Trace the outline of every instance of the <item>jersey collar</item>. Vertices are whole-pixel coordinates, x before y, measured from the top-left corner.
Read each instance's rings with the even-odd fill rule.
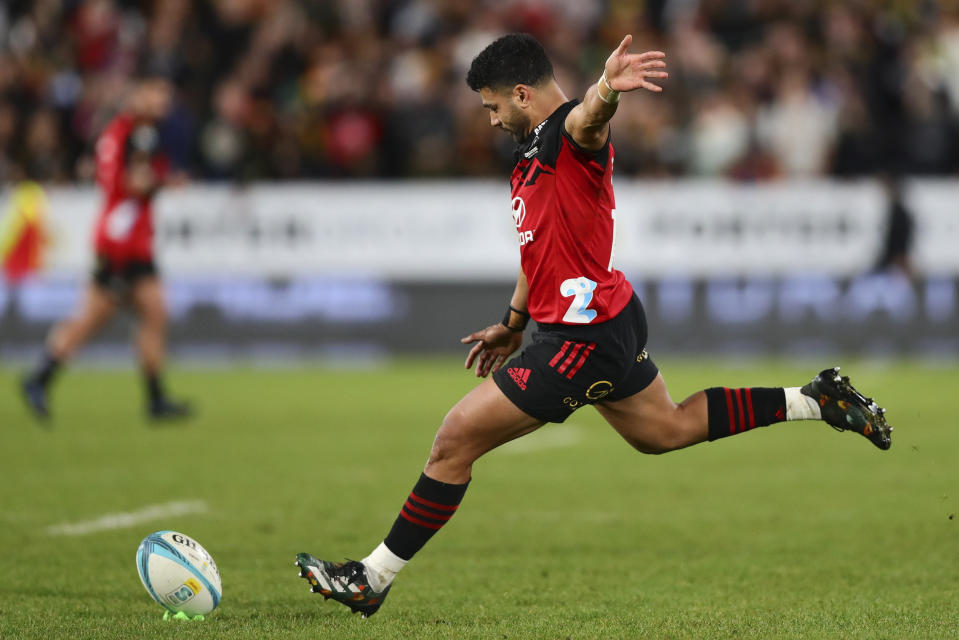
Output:
[[[567,112],[579,102],[578,99],[574,99],[561,105],[549,116],[536,126],[530,134],[522,141],[517,146],[514,152],[514,159],[515,163],[519,163],[523,158],[527,159],[531,159],[539,152],[541,135],[552,119],[562,112]]]

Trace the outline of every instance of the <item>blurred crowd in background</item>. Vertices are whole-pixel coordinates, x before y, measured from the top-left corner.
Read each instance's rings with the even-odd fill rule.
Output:
[[[557,79],[570,97],[580,96],[600,75],[604,61],[626,32],[634,34],[634,50],[665,50],[670,73],[662,94],[637,93],[624,97],[613,125],[618,176],[722,176],[748,181],[811,176],[852,177],[877,173],[944,175],[959,171],[959,3],[948,0],[338,0],[7,0],[0,5],[0,185],[28,177],[49,184],[92,180],[92,144],[140,75],[160,73],[172,79],[177,89],[176,107],[162,129],[162,138],[175,163],[197,179],[260,180],[337,177],[500,176],[512,164],[512,139],[489,128],[489,117],[463,80],[471,60],[489,42],[505,32],[528,31],[542,41],[554,62]]]

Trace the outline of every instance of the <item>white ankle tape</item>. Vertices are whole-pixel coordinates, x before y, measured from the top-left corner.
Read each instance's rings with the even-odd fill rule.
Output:
[[[363,561],[364,564],[373,568],[381,573],[386,573],[395,574],[404,568],[408,561],[401,558],[392,552],[382,541]]]
[[[802,393],[800,387],[784,388],[786,404],[786,419],[790,421],[795,420],[821,420],[820,406],[814,399]]]

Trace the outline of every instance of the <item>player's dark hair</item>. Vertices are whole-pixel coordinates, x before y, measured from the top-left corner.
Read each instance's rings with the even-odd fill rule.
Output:
[[[539,86],[553,77],[553,67],[542,45],[531,35],[523,33],[505,35],[494,41],[475,57],[466,76],[467,85],[475,91],[485,88],[496,89],[523,84],[534,86]]]

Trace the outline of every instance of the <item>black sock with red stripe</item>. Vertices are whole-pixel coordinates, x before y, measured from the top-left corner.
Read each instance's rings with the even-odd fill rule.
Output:
[[[786,406],[784,388],[773,388],[754,387],[750,388],[710,388],[705,390],[707,397],[709,441],[748,431],[754,428],[768,425],[786,420]]]
[[[448,484],[433,479],[422,473],[384,542],[391,552],[405,560],[410,560],[446,522],[454,515],[467,489],[469,483],[461,484]]]

